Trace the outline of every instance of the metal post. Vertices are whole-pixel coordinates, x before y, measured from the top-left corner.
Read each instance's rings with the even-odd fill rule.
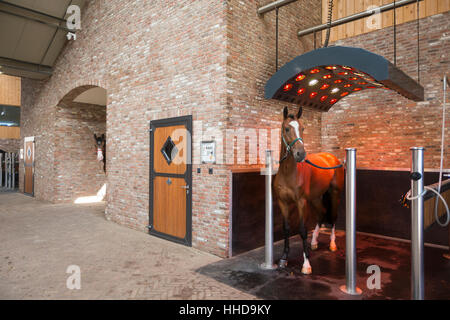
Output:
[[[273,171],[272,150],[266,150],[266,168],[265,173],[266,177],[265,180],[265,221],[265,262],[261,266],[262,269],[271,270],[278,268],[273,262],[273,210],[272,187],[272,177]]]
[[[10,168],[9,167],[9,153],[6,153],[5,160],[6,176],[6,182],[5,180],[6,189],[9,189],[9,172]]]
[[[12,153],[12,161],[11,159],[12,165],[12,175],[11,180],[12,178],[12,183],[11,187],[14,191],[15,187],[15,160],[16,154],[14,153]]]
[[[4,187],[3,186],[3,155],[4,154],[0,153],[0,188]]]
[[[356,148],[346,148],[346,173],[345,177],[346,189],[346,285],[343,285],[339,288],[345,293],[353,295],[359,295],[363,292],[360,288],[356,287]]]
[[[411,297],[415,300],[424,300],[424,239],[423,235],[424,229],[424,220],[423,216],[424,212],[424,203],[422,195],[424,191],[424,183],[423,179],[424,165],[424,148],[420,147],[411,148],[412,153],[411,192],[412,199],[411,202],[411,288]]]

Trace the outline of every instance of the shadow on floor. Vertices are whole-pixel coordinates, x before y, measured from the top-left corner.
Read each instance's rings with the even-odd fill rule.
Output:
[[[340,235],[336,240],[339,250],[333,253],[329,251],[326,236],[322,236],[322,240],[317,251],[312,252],[311,263],[313,270],[313,275],[303,275],[300,271],[303,260],[300,251],[302,246],[298,237],[292,238],[289,264],[287,268],[270,271],[261,270],[259,266],[264,260],[264,247],[202,267],[196,271],[226,284],[262,299],[410,299],[410,244],[363,235],[357,235],[357,286],[363,290],[362,296],[350,296],[341,292],[339,287],[345,283],[345,236]],[[450,299],[450,261],[441,257],[445,250],[425,247],[425,299]],[[381,289],[367,289],[367,281],[370,276],[366,271],[370,265],[378,265],[381,270]],[[274,256],[277,260],[281,255],[283,248],[283,241],[275,243],[274,250]]]

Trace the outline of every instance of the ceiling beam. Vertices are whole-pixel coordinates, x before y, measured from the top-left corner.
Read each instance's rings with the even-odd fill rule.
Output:
[[[12,3],[2,0],[0,0],[0,4],[2,4],[17,8],[25,11],[43,16],[57,20],[60,22],[64,22],[65,24],[67,21],[65,19],[48,14],[40,11],[25,7]]]
[[[3,13],[21,18],[32,21],[49,26],[50,27],[59,29],[69,32],[75,33],[77,31],[75,30],[71,30],[58,24],[48,22],[44,21],[34,18],[23,15],[16,13],[11,12],[6,10],[0,9],[0,12]]]
[[[50,67],[24,61],[8,58],[4,57],[0,57],[0,66],[5,68],[9,68],[18,70],[30,72],[44,74],[50,76],[52,75],[53,69]]]

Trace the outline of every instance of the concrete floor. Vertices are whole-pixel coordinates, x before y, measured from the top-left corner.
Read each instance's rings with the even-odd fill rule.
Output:
[[[255,299],[254,295],[244,293],[212,278],[194,271],[206,265],[219,262],[220,258],[130,229],[108,221],[104,217],[104,203],[86,205],[57,205],[39,201],[19,193],[0,193],[0,299]],[[65,272],[70,265],[79,266],[81,273],[81,289],[70,290],[65,283],[70,275]]]

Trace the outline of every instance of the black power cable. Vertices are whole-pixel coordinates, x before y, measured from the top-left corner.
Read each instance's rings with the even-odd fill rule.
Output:
[[[324,47],[328,47],[329,40],[330,36],[331,24],[332,20],[333,4],[333,0],[329,0],[328,7],[328,14],[327,27],[326,38],[324,43]]]

